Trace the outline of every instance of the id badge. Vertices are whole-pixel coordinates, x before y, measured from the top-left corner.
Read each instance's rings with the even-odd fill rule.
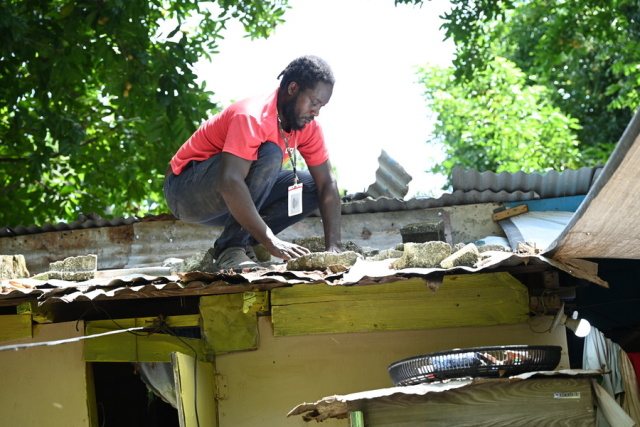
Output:
[[[302,202],[302,192],[303,184],[299,183],[288,187],[288,216],[294,216],[302,213],[303,209]]]

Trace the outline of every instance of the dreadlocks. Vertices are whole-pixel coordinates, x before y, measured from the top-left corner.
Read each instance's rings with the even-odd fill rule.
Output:
[[[298,85],[301,91],[309,88],[314,88],[316,84],[320,81],[331,84],[335,84],[335,79],[328,63],[319,57],[311,55],[307,55],[295,59],[281,72],[278,78],[282,78],[280,85],[280,89],[285,89],[290,83],[295,81]]]

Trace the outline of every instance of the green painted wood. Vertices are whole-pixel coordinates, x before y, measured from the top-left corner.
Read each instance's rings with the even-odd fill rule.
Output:
[[[480,326],[526,322],[529,312],[529,301],[527,288],[507,272],[445,276],[442,285],[434,292],[419,278],[378,285],[362,286],[332,286],[321,284],[276,288],[271,291],[272,318],[275,336],[368,331],[384,331],[410,329],[424,329],[469,326]]]
[[[365,426],[363,413],[360,411],[350,411],[349,414],[349,423],[350,427],[363,427]]]
[[[94,362],[170,362],[170,354],[177,351],[194,356],[196,352],[199,360],[206,360],[210,357],[205,349],[203,340],[193,338],[177,337],[164,333],[132,332],[112,335],[84,340],[84,360]],[[151,327],[155,318],[131,318],[129,319],[103,320],[86,322],[85,335],[91,335],[139,326]],[[182,327],[195,327],[199,326],[200,315],[188,315],[186,316],[170,316],[164,320],[170,328]]]
[[[28,301],[20,304],[16,308],[17,314],[30,314],[33,322],[40,323],[50,323],[54,321],[53,317],[47,308],[37,305],[37,302],[32,301]]]
[[[201,362],[186,354],[176,352],[171,354],[171,360],[174,371],[174,378],[177,378],[176,385],[176,391],[178,399],[178,412],[181,426],[197,426],[218,427],[216,388],[216,382],[214,365],[210,362]]]
[[[25,338],[33,338],[32,329],[32,318],[30,314],[17,314],[15,315],[0,315],[0,341],[6,341]]]
[[[244,312],[245,296],[239,293],[231,294],[204,296],[200,298],[200,311],[202,318],[202,332],[208,348],[213,354],[219,354],[237,351],[256,349],[258,344],[258,330],[256,313],[251,311]]]

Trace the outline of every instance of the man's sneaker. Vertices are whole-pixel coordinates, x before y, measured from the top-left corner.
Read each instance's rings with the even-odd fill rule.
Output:
[[[232,270],[236,272],[241,272],[245,269],[249,269],[258,267],[262,267],[258,263],[249,258],[245,249],[241,247],[231,247],[222,251],[218,257],[214,265],[216,270]]]
[[[256,263],[260,263],[260,262],[255,252],[251,246],[247,246],[246,251],[245,251],[248,258],[252,261]]]

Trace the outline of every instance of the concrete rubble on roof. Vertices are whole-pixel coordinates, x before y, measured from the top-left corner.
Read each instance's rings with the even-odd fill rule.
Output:
[[[48,274],[49,279],[54,279],[74,281],[82,281],[89,280],[94,278],[97,270],[97,255],[92,254],[82,256],[65,258],[64,260],[51,263]]]
[[[403,226],[400,230],[403,242],[405,243],[409,242],[422,243],[430,241],[445,241],[444,222],[443,220],[438,220],[434,221],[427,221],[418,223],[414,223]]]
[[[0,280],[6,279],[23,278],[29,277],[29,272],[27,268],[25,259],[23,255],[0,255]]]
[[[439,241],[431,241],[423,243],[405,243],[402,257],[395,261],[392,266],[396,269],[401,269],[414,267],[419,268],[435,268],[440,266],[441,261],[448,257],[452,252],[452,248],[448,243]]]
[[[324,252],[326,251],[324,235],[303,238],[293,239],[292,243],[302,246],[308,249],[312,252]],[[372,248],[362,247],[351,241],[342,242],[342,251],[352,251],[360,254],[366,257],[377,254],[379,250]]]
[[[305,255],[287,262],[287,269],[294,271],[313,271],[317,270],[321,271],[328,268],[335,272],[337,272],[336,268],[332,266],[341,266],[348,267],[353,265],[359,259],[363,258],[361,255],[353,251],[346,251],[341,253],[325,252],[312,252],[311,254]]]
[[[186,259],[176,258],[169,258],[164,260],[162,264],[163,267],[170,267],[172,272],[190,272],[197,271],[211,273],[215,271],[213,267],[213,258],[211,254],[211,250],[201,250]]]
[[[452,268],[458,266],[474,266],[477,262],[480,256],[480,254],[475,244],[471,243],[466,245],[449,256],[440,262],[440,266],[447,269]]]

